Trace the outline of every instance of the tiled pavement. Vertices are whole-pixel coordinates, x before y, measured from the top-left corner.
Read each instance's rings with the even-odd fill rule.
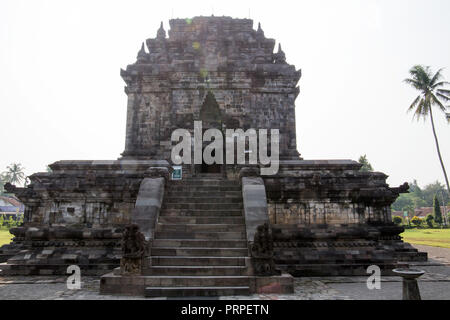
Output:
[[[295,279],[295,293],[291,295],[263,294],[257,294],[250,296],[230,296],[222,297],[218,299],[231,300],[247,299],[264,300],[337,300],[360,299],[401,299],[402,290],[401,277],[382,277],[381,290],[368,290],[366,286],[366,277],[304,277]],[[48,299],[53,300],[68,299],[85,300],[133,299],[145,299],[142,297],[108,296],[99,295],[99,278],[86,277],[82,278],[82,288],[78,290],[71,290],[67,289],[65,277],[10,277],[8,278],[0,278],[0,299]],[[419,283],[423,299],[450,299],[450,266],[420,266],[428,271],[421,279]],[[437,269],[440,273],[432,269]]]

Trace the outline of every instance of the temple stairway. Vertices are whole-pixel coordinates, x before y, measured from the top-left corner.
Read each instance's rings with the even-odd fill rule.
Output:
[[[249,295],[249,279],[247,275],[246,258],[248,254],[241,188],[238,182],[225,180],[216,174],[205,174],[195,177],[185,178],[181,181],[171,181],[167,188],[156,229],[151,251],[152,266],[145,272],[146,280],[145,296],[149,297],[166,296],[207,296],[230,295]]]

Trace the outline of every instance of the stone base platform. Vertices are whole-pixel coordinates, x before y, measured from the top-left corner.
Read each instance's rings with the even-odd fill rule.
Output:
[[[279,276],[261,277],[256,276],[254,277],[250,277],[250,289],[251,293],[264,294],[290,294],[294,292],[294,277],[287,273],[283,273]]]
[[[277,268],[294,276],[366,276],[368,267],[375,264],[380,268],[383,275],[392,275],[392,269],[397,268],[406,262],[415,261],[427,261],[427,252],[420,252],[409,244],[402,241],[399,235],[403,229],[394,225],[386,225],[353,224],[355,225],[331,225],[311,226],[273,225],[275,261]]]
[[[296,277],[310,277],[321,276],[319,277],[328,276],[368,276],[367,269],[370,265],[376,265],[380,268],[382,276],[392,276],[396,275],[391,271],[394,269],[404,265],[403,263],[364,263],[358,264],[354,263],[344,264],[339,264],[292,264],[284,266],[282,265],[278,265],[279,268],[283,270],[291,273]]]
[[[66,275],[69,265],[77,265],[81,270],[81,274],[85,276],[100,276],[114,269],[119,265],[121,256],[120,241],[122,234],[122,228],[76,228],[43,226],[45,227],[20,227],[10,230],[16,236],[11,244],[1,247],[0,252],[3,256],[0,266],[0,272],[1,276],[10,275]]]
[[[294,279],[291,275],[284,273],[279,276],[262,277],[254,276],[242,276],[240,280],[238,277],[216,276],[153,276],[131,275],[124,276],[120,275],[120,268],[116,268],[113,272],[105,275],[101,277],[100,288],[100,294],[105,295],[120,295],[154,297],[180,297],[213,296],[248,295],[255,293],[280,294],[292,294],[294,291]]]

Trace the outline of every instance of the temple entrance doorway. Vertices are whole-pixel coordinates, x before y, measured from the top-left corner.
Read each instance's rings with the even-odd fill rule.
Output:
[[[203,130],[203,135],[206,130],[211,128],[215,128],[221,131],[223,130],[223,116],[215,97],[212,91],[209,90],[206,94],[204,101],[200,108],[200,114],[199,118],[202,122]],[[203,174],[219,174],[223,172],[222,167],[223,169],[223,164],[206,164],[202,156],[202,164],[196,165],[196,172]],[[208,142],[203,145],[202,155],[203,154],[205,147],[210,143]],[[215,154],[213,149],[212,154],[214,158]]]
[[[222,172],[222,165],[220,164],[212,164],[210,165],[205,163],[203,159],[202,161],[202,163],[200,166],[200,173],[205,174],[212,173],[217,174]],[[212,154],[212,156],[215,156],[215,152],[213,149]]]

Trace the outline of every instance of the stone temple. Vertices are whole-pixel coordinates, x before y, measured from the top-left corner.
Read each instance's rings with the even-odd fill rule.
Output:
[[[280,45],[274,53],[275,40],[266,37],[260,25],[255,31],[252,20],[213,16],[171,20],[167,36],[162,24],[154,38],[148,39],[137,54],[137,61],[121,71],[128,100],[125,149],[119,160],[97,161],[59,161],[49,165],[53,172],[32,174],[30,185],[23,189],[7,184],[7,191],[15,194],[26,205],[24,225],[11,231],[15,236],[12,243],[1,248],[2,273],[10,275],[40,275],[65,274],[69,265],[79,265],[82,275],[102,275],[101,292],[157,296],[248,294],[254,292],[292,292],[292,276],[365,275],[368,265],[378,265],[386,275],[394,268],[408,261],[428,259],[400,238],[403,228],[392,224],[390,206],[401,192],[407,192],[408,184],[393,188],[386,184],[386,175],[379,172],[360,172],[360,163],[349,160],[303,160],[297,150],[295,119],[295,101],[299,93],[300,70],[289,64]],[[194,129],[194,121],[201,121],[204,128],[280,129],[280,157],[278,174],[261,176],[259,165],[202,164],[182,165],[182,180],[172,180],[171,135],[176,128]]]

